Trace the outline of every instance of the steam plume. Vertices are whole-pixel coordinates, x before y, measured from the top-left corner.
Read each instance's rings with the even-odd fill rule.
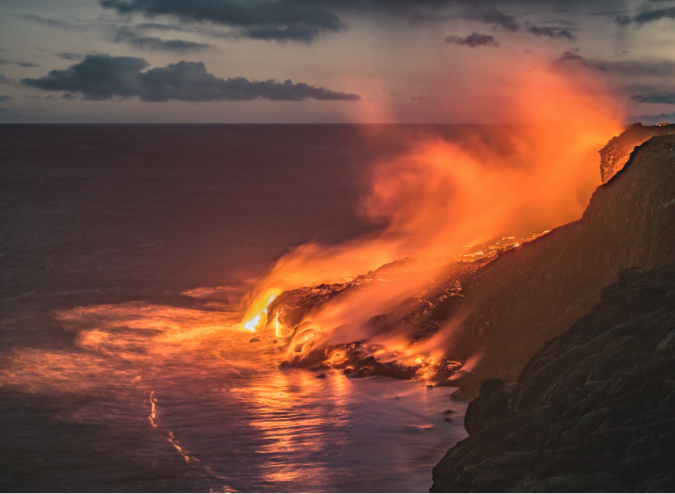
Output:
[[[248,303],[244,322],[262,314],[271,300],[285,290],[333,282],[376,269],[386,263],[403,259],[416,259],[414,267],[397,273],[386,283],[373,283],[360,287],[357,295],[335,297],[307,315],[292,340],[289,351],[309,341],[302,352],[318,345],[336,344],[365,339],[405,347],[405,337],[395,331],[385,335],[379,334],[368,321],[374,316],[387,313],[403,300],[413,296],[438,275],[439,269],[465,248],[508,234],[545,230],[580,218],[592,192],[600,183],[597,152],[620,128],[621,117],[614,100],[600,83],[585,72],[563,72],[547,69],[534,72],[515,71],[507,77],[509,90],[499,111],[516,124],[510,126],[486,127],[461,142],[449,142],[433,134],[409,142],[408,151],[392,161],[375,164],[371,174],[371,190],[360,206],[366,217],[387,225],[379,234],[334,246],[304,245],[280,259],[272,270],[255,288]],[[451,344],[454,322],[422,346],[441,353]]]

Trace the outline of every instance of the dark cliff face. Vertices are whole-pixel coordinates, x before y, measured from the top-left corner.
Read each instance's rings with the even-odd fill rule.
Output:
[[[675,260],[675,136],[663,136],[653,138],[635,150],[627,166],[607,183],[596,190],[582,219],[555,229],[551,233],[511,251],[477,271],[464,286],[464,302],[468,316],[464,325],[464,333],[451,358],[460,359],[472,353],[483,354],[472,381],[481,383],[484,378],[517,376],[530,358],[547,340],[561,334],[599,301],[602,288],[616,280],[618,270],[632,266],[647,268]]]
[[[640,122],[632,125],[620,135],[611,139],[603,149],[599,151],[601,158],[600,170],[602,183],[609,181],[616,173],[622,169],[628,160],[634,148],[654,136],[670,134],[675,133],[675,125],[671,124],[664,124],[652,126],[643,126]]]
[[[622,269],[616,282],[603,290],[601,301],[561,336],[551,340],[532,358],[515,384],[508,385],[496,378],[483,383],[479,397],[470,404],[464,421],[471,436],[453,447],[435,468],[432,492],[486,492],[490,491],[557,492],[671,492],[675,491],[675,262],[644,272],[636,268]]]

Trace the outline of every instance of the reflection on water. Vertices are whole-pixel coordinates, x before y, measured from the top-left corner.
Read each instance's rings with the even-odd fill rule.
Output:
[[[49,489],[64,490],[66,484],[77,490],[349,491],[426,491],[431,484],[431,469],[453,442],[465,436],[462,425],[463,406],[448,399],[448,388],[426,388],[426,382],[397,381],[385,378],[351,379],[335,371],[322,378],[306,370],[277,370],[285,345],[271,332],[258,333],[259,341],[251,341],[251,332],[237,328],[239,315],[225,310],[208,310],[130,303],[79,308],[55,313],[55,317],[77,334],[74,350],[16,349],[0,371],[2,390],[46,398],[60,409],[56,423],[51,425],[85,472],[62,482],[47,484]],[[113,435],[97,445],[104,451],[97,456],[89,456],[89,447],[72,425],[104,428]],[[133,479],[119,469],[117,456],[124,454],[135,464]],[[157,472],[162,465],[171,465],[176,478]],[[26,435],[15,431],[12,441],[20,446]],[[61,460],[48,461],[43,467],[56,469]],[[449,422],[445,410],[453,408]]]
[[[448,400],[448,390],[426,388],[424,382],[404,382],[378,378],[354,380],[333,373],[320,380],[311,371],[278,371],[285,349],[270,333],[251,343],[252,333],[235,328],[242,315],[230,312],[226,302],[238,299],[289,247],[312,239],[332,245],[379,229],[356,214],[354,206],[366,188],[361,176],[371,163],[397,154],[406,146],[392,127],[309,126],[37,126],[6,126],[0,145],[0,197],[2,201],[0,245],[0,491],[152,491],[426,491],[431,484],[431,468],[454,441],[463,437],[461,406]],[[436,131],[453,139],[479,130],[446,125]],[[415,135],[423,130],[405,125],[398,130]],[[451,407],[457,408],[449,423],[442,412]]]

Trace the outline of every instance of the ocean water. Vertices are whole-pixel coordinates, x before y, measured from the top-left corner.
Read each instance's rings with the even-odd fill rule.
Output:
[[[265,331],[257,342],[238,327],[244,293],[290,248],[311,240],[332,244],[378,229],[360,216],[357,205],[366,190],[369,166],[402,150],[400,135],[430,130],[420,127],[324,125],[0,125],[0,485],[2,491],[253,491],[410,492],[429,490],[432,469],[451,445],[467,435],[462,426],[465,405],[448,399],[452,388],[426,388],[425,382],[382,378],[350,379],[334,371],[319,379],[315,371],[277,369],[286,349]],[[455,138],[463,130],[449,126],[433,128],[434,132]]]

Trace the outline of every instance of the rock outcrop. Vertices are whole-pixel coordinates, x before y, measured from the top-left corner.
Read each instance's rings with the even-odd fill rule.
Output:
[[[611,139],[603,149],[599,151],[601,158],[600,170],[602,183],[609,181],[618,171],[622,169],[628,160],[634,148],[654,136],[675,133],[675,125],[671,124],[663,124],[652,126],[643,126],[640,122],[632,125],[625,131],[621,134]]]
[[[617,281],[603,290],[601,301],[562,335],[547,342],[527,364],[516,384],[508,385],[496,378],[483,382],[479,397],[468,406],[465,421],[470,436],[451,449],[434,469],[432,492],[589,492],[673,492],[675,488],[675,262],[646,271],[632,267],[619,272]],[[665,142],[660,140],[649,145],[652,159]]]

